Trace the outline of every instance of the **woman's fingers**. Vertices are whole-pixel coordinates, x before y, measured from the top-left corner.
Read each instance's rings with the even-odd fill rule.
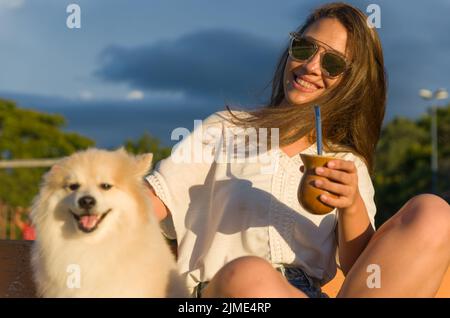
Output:
[[[353,161],[341,160],[333,160],[329,162],[328,162],[326,166],[329,168],[333,169],[340,170],[350,173],[355,173],[356,171],[356,167]]]
[[[326,204],[338,208],[345,208],[352,204],[354,200],[356,189],[357,191],[357,172],[355,164],[351,161],[339,160],[333,160],[327,163],[326,167],[319,167],[315,169],[316,174],[326,178],[317,180],[314,182],[314,186],[321,189],[329,192],[330,194],[324,194],[320,196],[320,200]]]
[[[318,179],[314,181],[314,186],[320,189],[322,189],[337,195],[340,196],[350,196],[351,194],[351,187],[343,184],[332,182],[326,179]]]
[[[344,185],[339,183],[332,182],[326,179],[314,180],[314,186],[320,189],[325,190],[331,194],[323,194],[319,197],[321,201],[330,206],[337,208],[344,208],[348,206],[351,202],[352,194],[352,190],[351,186]]]
[[[350,184],[352,180],[350,174],[346,172],[338,170],[336,170],[324,167],[319,167],[315,169],[316,174],[320,176],[322,176],[334,181],[344,184]]]
[[[330,206],[337,208],[343,208],[348,207],[351,202],[350,202],[349,198],[344,196],[338,197],[336,198],[326,194],[323,194],[319,197],[321,201]]]

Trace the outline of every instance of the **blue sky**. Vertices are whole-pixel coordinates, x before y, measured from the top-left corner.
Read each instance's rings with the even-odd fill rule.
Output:
[[[287,43],[288,32],[296,29],[312,9],[325,1],[231,0],[227,1],[197,0],[136,0],[132,1],[118,0],[0,0],[0,65],[0,97],[14,98],[25,106],[64,112],[64,108],[94,109],[100,105],[106,110],[110,104],[131,112],[137,108],[183,110],[187,119],[191,120],[223,108],[224,103],[252,106],[262,103],[269,92],[263,88],[269,83],[277,58]],[[423,113],[428,105],[418,97],[417,91],[423,87],[434,89],[442,87],[450,88],[450,0],[414,1],[356,1],[349,1],[364,11],[371,2],[381,7],[381,27],[378,31],[382,39],[389,82],[387,120],[397,115],[416,117]],[[66,7],[71,3],[77,3],[81,8],[81,29],[68,29],[66,25]],[[181,122],[170,122],[164,127],[160,127],[159,134],[172,129]],[[74,129],[80,126],[73,117],[69,122]]]

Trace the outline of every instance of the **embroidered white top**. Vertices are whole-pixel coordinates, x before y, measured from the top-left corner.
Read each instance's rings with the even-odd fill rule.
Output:
[[[336,272],[336,253],[337,243],[335,233],[337,221],[336,209],[325,215],[314,215],[303,209],[297,198],[297,192],[303,174],[299,168],[303,164],[299,155],[289,157],[277,147],[268,151],[273,169],[267,169],[267,157],[262,158],[262,152],[244,160],[199,160],[198,153],[203,149],[208,149],[203,153],[218,155],[220,147],[204,148],[213,140],[217,140],[217,131],[225,136],[227,128],[236,127],[226,120],[227,112],[217,112],[210,116],[196,129],[179,143],[170,157],[160,161],[146,179],[172,214],[161,223],[165,235],[178,240],[178,264],[181,273],[185,275],[187,284],[191,291],[200,281],[209,281],[221,267],[228,262],[241,256],[252,255],[262,257],[276,266],[283,264],[299,266],[309,275],[324,284],[333,278]],[[364,201],[373,227],[376,210],[374,202],[374,190],[367,167],[361,159],[351,153],[323,153],[326,155],[354,161],[358,171],[359,191]],[[301,153],[315,154],[316,145],[312,145]],[[216,133],[204,133],[209,130]]]

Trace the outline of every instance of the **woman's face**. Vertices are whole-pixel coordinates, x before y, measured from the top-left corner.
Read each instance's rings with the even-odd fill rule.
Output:
[[[319,47],[319,51],[308,62],[302,62],[294,60],[289,56],[286,63],[284,71],[284,88],[285,98],[284,102],[292,105],[296,105],[311,101],[317,98],[334,85],[340,80],[341,76],[334,78],[328,78],[322,73],[320,65],[320,55],[325,50],[324,47]],[[347,57],[346,51],[347,33],[346,29],[337,19],[331,18],[323,18],[310,25],[305,31],[303,36],[307,36],[325,44]]]

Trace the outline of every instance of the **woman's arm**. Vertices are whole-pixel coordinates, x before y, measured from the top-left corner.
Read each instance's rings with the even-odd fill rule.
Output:
[[[327,204],[338,208],[338,231],[339,259],[343,273],[346,275],[366,246],[373,234],[374,230],[370,222],[367,210],[359,191],[357,171],[355,164],[352,161],[338,160],[339,159],[328,162],[327,167],[316,169],[316,173],[328,179],[323,181],[317,180],[315,186],[321,188],[338,195],[338,199],[325,195],[321,195],[320,199]]]
[[[147,182],[145,182],[149,190],[149,193],[152,204],[153,204],[154,212],[157,217],[158,221],[160,221],[160,222],[166,218],[170,213],[170,212],[162,201],[156,194],[152,186]]]
[[[355,204],[354,211],[344,211],[344,209],[338,209],[338,226],[337,228],[339,259],[342,271],[346,275],[358,258],[374,233],[374,229],[370,223],[367,211],[364,203],[361,197],[359,197],[358,202]]]

